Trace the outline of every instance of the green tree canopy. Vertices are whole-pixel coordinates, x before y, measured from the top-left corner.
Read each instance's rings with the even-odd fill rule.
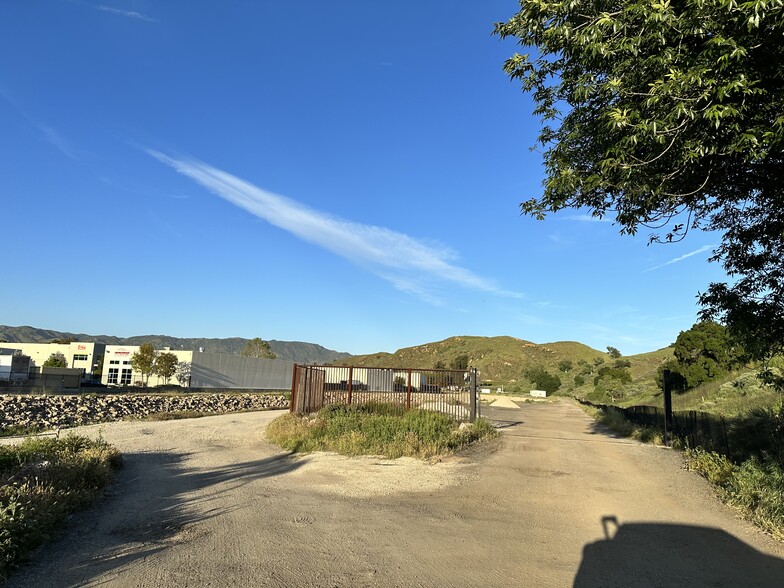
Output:
[[[44,367],[50,367],[67,368],[68,364],[67,360],[65,356],[62,352],[57,351],[52,353],[47,360],[43,364]]]
[[[139,350],[132,355],[131,360],[131,364],[132,368],[140,373],[142,378],[142,382],[146,385],[150,375],[154,370],[157,354],[152,343],[144,343],[140,345]]]
[[[522,211],[538,218],[565,208],[585,207],[595,217],[613,216],[622,233],[634,234],[642,227],[653,227],[652,241],[676,241],[694,227],[721,232],[722,238],[711,259],[721,262],[735,284],[713,283],[701,297],[704,318],[724,319],[754,356],[764,357],[784,350],[784,41],[784,6],[780,0],[758,0],[740,3],[730,0],[645,0],[574,2],[520,0],[520,11],[507,22],[494,25],[497,36],[515,38],[534,54],[514,54],[503,67],[533,97],[536,114],[544,119],[539,141],[543,149],[546,174],[543,193],[522,203]]]
[[[274,359],[278,356],[272,351],[268,342],[257,337],[246,342],[245,346],[241,352],[241,356],[248,357],[270,359]]]
[[[725,374],[730,370],[743,362],[744,352],[732,339],[727,328],[716,323],[710,322],[701,322],[696,324],[690,329],[679,334],[673,349],[677,364],[670,366],[671,371],[677,373],[674,380],[677,388],[680,378],[687,388],[692,388],[702,383],[716,378]]]
[[[156,357],[153,370],[155,374],[164,379],[164,383],[168,384],[170,379],[174,376],[177,371],[179,362],[176,354],[169,352],[162,352]]]
[[[619,385],[631,383],[632,379],[631,373],[627,369],[606,366],[599,369],[597,376],[594,379],[594,385],[597,386],[603,383],[606,385],[609,381],[613,380]]]
[[[450,363],[450,368],[456,370],[466,370],[469,366],[469,358],[468,354],[460,354],[454,358]]]
[[[175,375],[178,382],[181,386],[188,386],[190,382],[191,372],[191,362],[178,362],[177,369]]]
[[[548,395],[555,393],[560,388],[562,383],[560,379],[557,375],[550,374],[543,366],[538,365],[527,369],[524,373],[525,377],[538,389],[546,391]]]
[[[619,349],[616,348],[612,346],[607,346],[607,352],[611,358],[616,359],[620,358],[622,355]]]

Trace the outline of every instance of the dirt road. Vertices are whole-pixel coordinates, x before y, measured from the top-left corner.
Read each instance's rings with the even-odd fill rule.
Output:
[[[503,437],[464,455],[430,465],[412,460],[351,459],[332,455],[290,457],[263,440],[262,427],[280,412],[236,414],[185,421],[118,423],[82,429],[116,444],[125,455],[126,465],[109,496],[92,510],[74,518],[67,534],[35,555],[34,562],[13,577],[9,586],[116,586],[120,587],[217,586],[781,586],[784,578],[784,546],[744,522],[716,500],[706,482],[683,469],[678,453],[612,437],[569,402],[488,411],[503,427]]]

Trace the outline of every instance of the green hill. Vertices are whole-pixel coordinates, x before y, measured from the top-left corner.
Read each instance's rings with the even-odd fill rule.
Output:
[[[456,336],[444,340],[398,350],[394,353],[382,353],[354,356],[338,363],[345,365],[352,364],[356,366],[433,368],[439,361],[448,367],[458,356],[467,355],[471,366],[479,369],[481,381],[495,385],[506,384],[520,380],[525,369],[539,364],[551,371],[557,372],[559,362],[567,359],[576,363],[580,358],[591,362],[598,357],[606,357],[606,354],[576,342],[565,342],[538,344],[509,336],[487,337],[465,336]]]

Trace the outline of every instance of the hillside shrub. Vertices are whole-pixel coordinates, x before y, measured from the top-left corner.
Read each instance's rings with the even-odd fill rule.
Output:
[[[550,374],[543,366],[535,366],[528,369],[524,372],[525,377],[538,389],[546,391],[548,395],[552,395],[560,388],[562,383],[560,379],[557,375]]]

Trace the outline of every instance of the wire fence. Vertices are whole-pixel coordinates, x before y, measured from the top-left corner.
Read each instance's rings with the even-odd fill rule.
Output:
[[[383,368],[301,365],[293,365],[291,396],[291,413],[306,414],[316,412],[327,405],[334,404],[349,406],[382,403],[399,407],[400,413],[415,408],[444,413],[459,421],[474,421],[479,414],[479,407],[476,369],[460,370],[399,368]]]
[[[690,447],[700,447],[729,456],[732,454],[729,433],[729,424],[724,416],[698,411],[673,411],[671,433],[686,440]],[[664,430],[665,426],[665,412],[663,408],[652,406],[643,406],[620,407],[612,405],[598,404],[585,400],[577,400],[582,404],[609,412],[616,412],[632,423]]]

